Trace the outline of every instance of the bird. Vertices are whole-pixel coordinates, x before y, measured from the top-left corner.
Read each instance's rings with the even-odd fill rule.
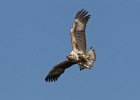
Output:
[[[66,60],[63,61],[59,63],[53,67],[45,78],[45,81],[48,82],[54,82],[66,71],[64,70],[76,64],[78,64],[80,69],[80,71],[84,69],[90,69],[92,68],[94,63],[96,60],[96,54],[93,48],[91,47],[87,52],[86,49],[86,31],[85,33],[87,23],[91,16],[88,12],[87,10],[82,9],[78,11],[72,24],[71,31],[70,29],[70,34],[72,46],[72,50],[68,56],[66,56]]]

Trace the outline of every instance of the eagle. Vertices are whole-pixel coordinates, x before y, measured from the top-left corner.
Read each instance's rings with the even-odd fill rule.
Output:
[[[86,32],[85,34],[86,25],[91,15],[89,15],[87,10],[81,9],[83,10],[78,11],[76,15],[70,31],[71,40],[72,44],[72,50],[70,54],[66,57],[67,59],[56,65],[55,65],[45,78],[46,81],[49,82],[53,82],[55,81],[64,73],[65,69],[66,69],[72,66],[73,65],[78,64],[80,68],[80,71],[84,69],[90,69],[92,68],[94,63],[96,59],[96,55],[94,49],[91,47],[86,53]]]

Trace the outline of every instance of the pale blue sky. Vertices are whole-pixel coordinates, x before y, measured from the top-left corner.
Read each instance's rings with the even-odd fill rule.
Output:
[[[139,59],[140,53],[140,0],[59,0],[55,1],[51,0],[1,0],[0,3],[0,81],[0,100],[70,100],[136,100],[140,100],[140,57]],[[46,83],[44,79],[52,67],[56,64],[66,59],[66,55],[70,53],[71,49],[70,32],[71,25],[77,11],[83,8],[88,10],[91,15],[91,18],[87,26],[87,49],[93,46],[96,52],[97,56],[97,60],[93,69],[89,70],[79,71],[79,66],[77,65],[74,66],[65,71],[65,73],[59,78],[57,82],[53,83]]]

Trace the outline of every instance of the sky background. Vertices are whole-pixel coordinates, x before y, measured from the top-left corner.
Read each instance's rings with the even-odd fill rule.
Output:
[[[0,0],[0,100],[70,100],[136,100],[140,100],[140,31],[140,0],[55,0]],[[97,55],[97,60],[92,70],[87,70],[79,71],[79,67],[80,66],[76,65],[66,70],[64,74],[59,78],[57,82],[53,83],[46,83],[44,79],[53,66],[66,59],[66,55],[70,54],[71,48],[70,34],[70,29],[76,13],[83,8],[88,10],[91,15],[91,17],[88,23],[86,33],[87,31],[87,49],[89,49],[92,45],[95,50]]]

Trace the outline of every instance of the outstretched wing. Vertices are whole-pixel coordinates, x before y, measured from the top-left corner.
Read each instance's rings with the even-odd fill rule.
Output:
[[[90,17],[91,16],[87,14],[89,13],[85,10],[83,9],[79,11],[78,11],[75,18],[74,22],[72,26],[70,36],[71,34],[72,48],[74,52],[79,52],[79,51],[83,53],[86,53],[86,37],[85,33],[86,25]]]
[[[64,74],[65,69],[70,67],[71,66],[75,64],[76,63],[73,63],[67,60],[66,60],[62,62],[53,67],[53,68],[46,77],[45,80],[50,82],[51,80],[52,82],[57,80],[60,76],[63,72]]]

